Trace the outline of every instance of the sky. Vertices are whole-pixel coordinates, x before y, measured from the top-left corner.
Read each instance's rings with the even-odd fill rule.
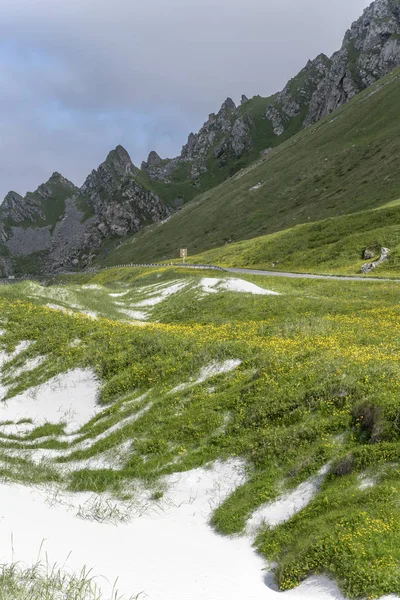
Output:
[[[365,0],[28,0],[1,0],[0,49],[0,201],[10,189],[24,194],[49,178],[53,171],[58,171],[78,185],[82,184],[87,175],[103,161],[109,150],[122,143],[138,167],[152,149],[165,158],[178,155],[190,132],[197,132],[211,111],[215,113],[228,95],[238,103],[242,94],[267,96],[280,90],[308,61],[322,52],[329,55],[340,48],[344,33],[370,2]]]

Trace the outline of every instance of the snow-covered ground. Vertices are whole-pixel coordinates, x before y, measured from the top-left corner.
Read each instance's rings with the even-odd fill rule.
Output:
[[[255,295],[268,295],[275,296],[280,295],[276,292],[265,289],[247,281],[235,278],[202,278],[199,283],[193,283],[193,281],[175,281],[167,283],[153,284],[132,290],[131,299],[119,300],[129,294],[128,291],[108,294],[109,297],[119,299],[113,303],[118,309],[120,313],[129,317],[137,321],[145,321],[149,319],[151,315],[149,311],[169,298],[184,290],[200,290],[201,294],[196,295],[201,298],[207,295],[225,291],[240,293],[247,293]],[[135,300],[135,298],[139,293],[139,299]]]
[[[16,423],[23,419],[31,419],[36,427],[46,422],[55,423],[66,422],[65,431],[68,433],[78,429],[92,418],[101,408],[95,403],[100,385],[93,372],[89,370],[75,369],[65,373],[61,374],[51,379],[44,384],[30,389],[6,401],[0,401],[0,422],[12,421]]]
[[[136,512],[129,522],[116,525],[78,518],[76,514],[88,514],[85,508],[94,502],[90,494],[52,495],[50,491],[5,485],[0,486],[0,559],[4,561],[18,560],[28,565],[37,561],[40,547],[42,558],[77,571],[85,565],[92,570],[92,575],[102,576],[96,580],[109,600],[113,582],[118,578],[118,591],[128,596],[142,592],[139,598],[151,600],[272,600],[284,599],[311,600],[330,600],[342,598],[335,585],[324,578],[313,578],[296,590],[281,594],[269,587],[272,577],[265,569],[265,562],[252,549],[250,537],[227,538],[216,535],[208,524],[212,510],[221,503],[228,494],[244,480],[243,464],[237,460],[226,463],[217,463],[210,469],[200,469],[167,477],[168,490],[160,504],[149,503],[148,494],[139,493]],[[96,511],[101,513],[101,507],[97,504]]]
[[[273,527],[288,520],[295,514],[308,505],[320,487],[330,467],[326,466],[320,470],[318,475],[299,485],[297,489],[284,495],[276,501],[266,504],[253,513],[251,519],[249,519],[247,529],[249,533],[254,532],[264,523]]]
[[[231,278],[224,279],[210,278],[203,278],[200,282],[199,286],[204,293],[216,293],[219,291],[228,291],[245,293],[249,293],[255,295],[279,295],[278,293],[273,291],[262,288],[250,282],[241,279]]]
[[[267,569],[265,562],[254,550],[253,543],[257,529],[264,522],[274,526],[288,519],[311,501],[326,473],[326,467],[314,478],[300,485],[296,490],[257,510],[249,520],[246,535],[232,538],[217,535],[209,525],[211,514],[246,478],[244,461],[236,459],[168,477],[161,483],[165,495],[157,501],[139,483],[133,499],[124,504],[104,495],[68,494],[54,487],[29,487],[4,483],[0,485],[0,563],[20,561],[29,567],[41,559],[77,572],[87,567],[104,593],[105,600],[110,600],[114,582],[118,579],[117,590],[127,598],[137,595],[144,600],[303,600],[344,600],[336,585],[324,577],[311,577],[296,589],[283,593],[278,592],[274,584],[272,571]],[[21,419],[32,419],[34,426],[42,423],[67,421],[66,436],[59,436],[59,440],[78,441],[73,450],[87,448],[124,426],[137,420],[151,408],[151,396],[138,413],[124,418],[95,438],[79,441],[80,434],[71,434],[102,410],[95,402],[100,388],[93,371],[76,369],[60,375],[0,405],[0,422],[15,422],[1,427],[0,432],[23,435],[32,429],[32,425],[16,423]],[[204,382],[211,377],[232,371],[239,366],[240,360],[207,364],[195,378],[172,391]],[[86,466],[93,468],[118,468],[118,449],[110,456],[97,455],[90,459],[58,467],[72,470]],[[7,450],[11,456],[25,455],[36,462],[64,455],[69,451],[38,448],[24,450],[22,440],[20,449]],[[0,366],[30,346],[22,341],[12,355],[0,354]],[[128,402],[144,402],[150,394],[144,394]],[[33,368],[43,361],[26,362],[25,368]]]

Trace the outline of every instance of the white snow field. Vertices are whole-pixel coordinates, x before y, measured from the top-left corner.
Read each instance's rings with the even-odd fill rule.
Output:
[[[0,486],[0,558],[4,561],[18,560],[29,566],[40,558],[76,571],[86,566],[96,578],[96,583],[103,591],[105,600],[110,600],[112,587],[116,580],[119,593],[127,598],[138,593],[140,598],[154,600],[275,600],[282,598],[301,600],[336,600],[344,599],[333,583],[322,577],[313,577],[295,590],[282,594],[268,586],[273,577],[265,570],[264,560],[253,551],[249,537],[226,538],[216,535],[208,524],[211,512],[244,479],[243,466],[238,460],[227,463],[215,463],[211,469],[200,469],[167,477],[168,491],[161,504],[149,505],[148,496],[143,493],[137,500],[137,516],[133,515],[129,523],[116,525],[81,519],[77,517],[92,500],[89,494],[59,495],[52,501],[50,490],[4,485]]]
[[[272,570],[254,550],[253,543],[257,529],[264,522],[273,526],[288,519],[311,501],[323,479],[326,469],[291,493],[256,511],[248,522],[247,532],[244,536],[224,537],[216,534],[208,523],[212,513],[246,478],[245,461],[236,459],[165,477],[160,484],[165,492],[161,500],[152,500],[152,492],[138,482],[133,499],[125,503],[105,494],[68,494],[55,485],[30,487],[7,483],[0,483],[0,564],[18,562],[29,567],[41,560],[50,565],[56,564],[71,572],[80,572],[86,567],[103,593],[104,600],[112,600],[115,581],[119,593],[126,599],[137,596],[141,600],[324,600],[345,600],[335,584],[324,577],[311,577],[294,590],[280,594],[274,583]],[[0,422],[14,421],[0,428],[1,433],[23,435],[32,430],[32,424],[18,424],[19,419],[31,419],[34,426],[47,422],[67,422],[66,435],[55,439],[79,441],[80,433],[70,435],[102,410],[96,403],[100,384],[91,370],[73,369],[0,404]],[[36,462],[68,455],[68,450],[54,450],[39,448],[24,449],[23,436],[18,449],[8,449],[9,456],[24,456]],[[206,364],[197,377],[183,386],[195,385],[219,374],[232,371],[239,366],[240,360]],[[150,397],[148,403],[135,414],[123,419],[96,437],[78,442],[74,449],[87,448],[145,414],[151,406]],[[91,468],[119,468],[117,452],[110,456],[97,455],[87,461]],[[30,345],[22,342],[12,355],[0,354],[0,367]],[[54,468],[69,470],[85,467],[85,461],[60,465],[49,462]],[[28,360],[24,368],[34,368],[39,363]],[[148,393],[128,402],[144,402]]]

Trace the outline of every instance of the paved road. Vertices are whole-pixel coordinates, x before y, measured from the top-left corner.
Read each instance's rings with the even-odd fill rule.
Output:
[[[400,283],[400,279],[381,278],[354,276],[337,276],[283,272],[237,268],[223,268],[213,265],[169,264],[153,263],[155,264],[130,264],[116,265],[105,269],[111,269],[121,267],[154,267],[158,268],[161,266],[170,267],[180,267],[198,269],[208,269],[221,270],[227,272],[239,274],[251,274],[264,276],[290,278],[307,279],[316,279],[346,281],[355,281],[392,282],[396,282]],[[14,280],[0,279],[0,284],[16,283],[29,277],[15,278]],[[32,276],[33,279],[45,281],[49,277],[55,276],[52,274],[45,277],[38,277]],[[64,272],[57,275],[73,275],[78,274],[75,272]],[[96,271],[90,271],[94,274]]]
[[[322,275],[306,274],[283,272],[270,271],[236,268],[225,268],[225,270],[232,273],[261,275],[265,276],[289,278],[312,279],[317,279],[357,281],[361,281],[400,282],[400,279],[379,278],[355,276],[336,276]]]

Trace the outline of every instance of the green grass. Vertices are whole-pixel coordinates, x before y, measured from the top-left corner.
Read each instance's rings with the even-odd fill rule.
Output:
[[[196,256],[190,260],[194,263],[273,270],[295,272],[351,275],[360,274],[362,265],[369,261],[362,257],[366,249],[373,250],[376,259],[380,256],[381,248],[386,247],[391,250],[390,259],[371,272],[371,276],[400,276],[400,201],[394,201],[383,207],[312,223],[298,225],[290,229],[266,236],[225,246]]]
[[[317,124],[302,131],[273,150],[266,159],[257,161],[227,181],[197,197],[185,206],[166,223],[150,227],[133,237],[127,239],[105,257],[99,257],[97,262],[103,266],[129,262],[149,262],[177,257],[180,247],[187,247],[191,256],[223,245],[288,229],[298,224],[319,221],[336,216],[345,215],[381,207],[400,196],[400,176],[396,166],[400,152],[400,116],[398,98],[400,83],[399,69],[355,98],[351,102]]]
[[[283,590],[293,586],[312,572],[326,572],[335,578],[349,598],[400,592],[398,537],[400,477],[397,464],[400,458],[399,417],[399,292],[397,283],[290,280],[252,276],[245,278],[260,286],[279,292],[281,296],[259,296],[228,292],[203,296],[198,286],[201,277],[227,277],[223,274],[180,269],[120,269],[58,278],[44,288],[28,282],[0,287],[1,328],[7,332],[0,336],[1,347],[10,353],[22,339],[35,342],[3,368],[3,381],[9,385],[9,397],[46,380],[73,367],[93,368],[102,383],[99,401],[103,410],[80,430],[77,439],[61,440],[62,427],[47,423],[25,437],[0,435],[1,474],[4,479],[34,485],[49,482],[74,491],[110,492],[121,498],[134,498],[136,482],[143,482],[159,502],[163,476],[204,466],[218,459],[240,458],[247,463],[247,480],[214,513],[212,522],[217,531],[227,535],[241,533],[255,508],[298,486],[329,463],[331,472],[310,505],[278,528],[260,530],[256,545],[263,556],[278,563],[276,578]],[[152,286],[167,285],[173,281],[185,282],[185,288],[149,309],[149,321],[140,326],[127,324],[121,311],[148,298]],[[239,368],[170,394],[172,388],[195,380],[204,366],[233,359],[241,360]],[[32,451],[49,448],[61,450],[59,458],[37,464],[31,458]],[[15,369],[37,355],[46,358],[36,369],[15,375]],[[108,458],[110,466],[97,471],[84,461],[100,456]],[[47,308],[46,303],[57,303],[73,311],[71,315]],[[372,476],[375,486],[361,490],[360,476]],[[80,313],[96,309],[100,319],[94,321]],[[70,461],[82,461],[80,470],[68,471]],[[7,456],[11,449],[18,455]]]
[[[77,575],[71,574],[55,566],[51,567],[48,563],[39,563],[29,568],[17,563],[9,565],[5,564],[0,566],[0,600],[102,600],[103,596],[90,571],[84,569]],[[109,600],[122,600],[115,588]],[[134,600],[133,596],[130,600]]]

